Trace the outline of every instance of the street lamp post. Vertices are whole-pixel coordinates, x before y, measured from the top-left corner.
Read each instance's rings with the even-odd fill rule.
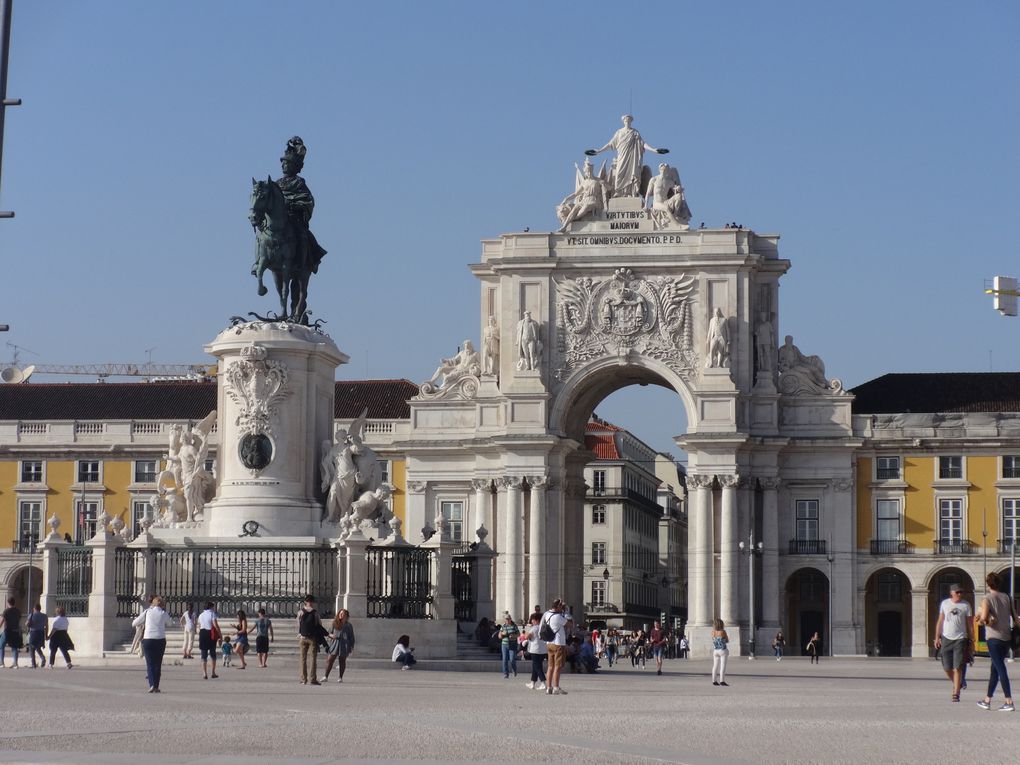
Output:
[[[750,633],[748,642],[749,650],[748,660],[755,660],[756,625],[755,620],[755,613],[754,558],[763,552],[763,543],[759,542],[756,547],[754,539],[754,528],[752,522],[748,544],[740,542],[738,547],[742,554],[747,554],[748,558],[749,580],[749,621]]]
[[[22,545],[28,547],[29,558],[28,563],[28,571],[26,593],[26,611],[30,613],[32,609],[32,575],[35,544],[35,537],[29,532],[22,534]]]
[[[826,556],[828,564],[828,596],[827,619],[828,641],[830,652],[830,657],[834,655],[834,639],[832,627],[833,597],[833,570],[834,554],[832,550],[831,539],[830,534]]]

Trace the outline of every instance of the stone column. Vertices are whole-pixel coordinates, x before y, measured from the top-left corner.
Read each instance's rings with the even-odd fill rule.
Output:
[[[480,620],[484,616],[494,621],[495,617],[492,582],[493,576],[493,562],[496,556],[493,550],[485,541],[487,534],[485,529],[480,529],[477,534],[478,544],[474,554],[475,560],[475,568],[473,582],[473,594],[476,605],[476,619]]]
[[[530,550],[528,572],[528,602],[524,604],[529,613],[531,605],[538,604],[544,606],[547,601],[546,579],[547,561],[547,543],[545,494],[551,483],[547,475],[537,475],[528,477],[531,498],[530,509],[530,533],[529,546]],[[525,614],[515,614],[515,618],[522,618]]]
[[[60,524],[55,515],[50,521],[52,531],[38,547],[42,560],[42,568],[43,572],[41,590],[39,601],[43,609],[43,613],[52,614],[57,604],[56,597],[56,587],[59,569],[58,564],[59,550],[70,546],[57,531]],[[57,524],[52,524],[55,519]]]
[[[728,627],[735,628],[738,622],[736,597],[737,587],[737,560],[738,550],[736,503],[736,489],[738,482],[738,475],[721,475],[719,479],[722,488],[720,536],[720,617]]]
[[[484,528],[488,532],[493,531],[492,518],[492,479],[473,479],[470,484],[475,493],[476,516],[474,527],[476,531],[480,528]]]
[[[762,628],[771,631],[779,628],[779,605],[782,598],[780,591],[779,576],[779,547],[778,490],[781,480],[776,477],[759,478],[763,490],[762,541],[763,545],[762,560]]]
[[[116,550],[125,544],[119,536],[107,533],[101,524],[96,535],[84,544],[92,550],[92,571],[93,575],[92,590],[89,596],[89,609],[88,616],[92,647],[97,653],[111,649],[122,637],[118,630],[117,601],[115,585]],[[130,623],[125,619],[125,626]]]
[[[690,610],[689,621],[693,626],[707,626],[712,619],[713,593],[713,540],[711,487],[714,476],[698,475],[689,475],[687,479],[691,504],[689,539],[690,562],[689,575]]]
[[[344,580],[346,588],[343,597],[343,607],[349,611],[352,620],[367,618],[367,583],[368,569],[366,555],[366,550],[369,545],[368,540],[359,529],[355,529],[352,534],[342,541],[337,542],[336,546],[341,555],[341,559],[345,564]]]
[[[455,602],[452,592],[452,562],[453,552],[459,545],[450,538],[448,525],[438,512],[434,523],[438,532],[421,546],[435,550],[431,562],[431,584],[433,603],[433,618],[437,620],[454,620]]]
[[[431,523],[431,519],[426,510],[426,505],[428,481],[410,480],[406,486],[406,493],[405,516],[403,525],[405,538],[416,540],[420,538],[420,529],[425,525]]]
[[[504,546],[506,575],[504,582],[503,608],[511,613],[515,620],[521,618],[523,611],[523,582],[524,576],[523,531],[522,478],[518,476],[507,476],[502,479],[506,488],[506,538]]]
[[[911,657],[916,658],[929,658],[930,654],[929,646],[933,644],[934,636],[929,639],[928,632],[928,589],[911,589],[911,619],[912,623],[911,634]]]

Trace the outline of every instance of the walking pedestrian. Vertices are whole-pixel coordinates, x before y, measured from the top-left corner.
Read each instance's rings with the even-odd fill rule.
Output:
[[[193,659],[193,654],[192,656],[196,627],[192,606],[189,605],[185,613],[181,616],[179,621],[183,631],[184,639],[182,659]]]
[[[724,628],[724,622],[720,619],[714,619],[714,628],[712,633],[713,655],[712,678],[713,685],[720,686],[728,686],[725,680],[725,671],[729,653],[728,646],[728,636]]]
[[[402,663],[401,670],[409,670],[416,662],[414,655],[414,648],[409,646],[410,639],[408,635],[401,635],[398,639],[393,651],[391,661]]]
[[[41,605],[37,603],[28,617],[27,622],[31,663],[32,669],[38,666],[45,667],[46,663],[44,651],[48,622],[48,617],[42,612]],[[36,657],[37,653],[41,664],[37,665]]]
[[[512,671],[514,678],[517,674],[517,661],[518,641],[520,630],[509,613],[506,613],[504,621],[499,630],[499,634],[501,649],[503,678],[507,679]]]
[[[234,652],[240,661],[239,669],[246,669],[247,665],[245,656],[249,648],[249,629],[248,622],[245,611],[238,609],[237,616],[237,622],[234,626],[235,631],[234,646]]]
[[[555,598],[550,609],[542,616],[539,635],[547,642],[548,668],[546,693],[552,695],[566,695],[566,691],[562,690],[560,686],[560,677],[566,658],[566,632],[565,628],[568,620],[563,614],[564,604],[562,600]],[[543,627],[548,627],[543,634]]]
[[[783,657],[786,643],[786,639],[783,635],[782,630],[779,630],[774,637],[772,642],[772,646],[776,660],[780,662]]]
[[[211,662],[212,678],[219,678],[216,673],[217,653],[217,645],[221,632],[218,622],[218,616],[212,602],[206,602],[204,609],[197,618],[200,654],[204,679],[209,679],[207,660]]]
[[[544,665],[548,654],[546,642],[542,638],[540,634],[541,614],[532,613],[529,620],[529,624],[525,629],[524,634],[526,638],[525,658],[530,659],[532,666],[531,680],[525,684],[528,689],[546,690],[546,676]]]
[[[821,640],[820,633],[815,631],[805,648],[810,657],[810,663],[820,663],[821,647]]]
[[[643,670],[645,668],[646,660],[646,647],[647,639],[643,630],[639,630],[632,641],[631,648],[631,659],[632,667],[638,666],[638,661]]]
[[[163,599],[154,595],[149,607],[131,622],[134,627],[142,626],[143,630],[141,646],[146,665],[149,693],[160,693],[161,666],[166,646],[166,628],[170,621],[170,616],[163,610]]]
[[[1008,595],[1002,592],[1003,587],[1001,578],[996,572],[990,572],[986,578],[987,593],[978,609],[978,623],[985,626],[986,642],[991,663],[991,667],[986,696],[977,706],[989,711],[997,685],[1001,683],[1004,696],[1004,704],[997,711],[1008,712],[1015,711],[1005,660],[1010,650],[1012,643],[1011,633],[1014,625],[1020,628],[1020,620]]]
[[[14,597],[9,597],[7,601],[7,607],[0,617],[0,625],[3,629],[5,640],[5,645],[11,649],[13,663],[11,668],[18,669],[19,651],[23,648],[23,643],[20,623],[22,616],[20,610],[15,606],[16,601]]]
[[[338,670],[337,682],[342,684],[348,657],[353,650],[355,643],[355,638],[353,628],[350,623],[350,615],[348,609],[340,609],[334,619],[329,634],[331,641],[327,650],[327,662],[325,672],[321,682],[326,683],[335,662]]]
[[[660,621],[655,621],[649,636],[649,642],[657,668],[657,675],[662,676],[662,664],[666,640]]]
[[[961,585],[953,584],[950,588],[950,596],[941,602],[935,630],[934,646],[940,653],[943,668],[952,685],[951,702],[959,702],[962,682],[964,663],[966,659],[967,647],[971,640],[971,626],[973,622],[973,614],[969,603],[963,600],[963,591]]]
[[[617,629],[609,629],[606,640],[606,655],[609,667],[612,667],[617,658],[619,646],[619,635]]]
[[[689,656],[689,640],[685,634],[680,637],[679,647],[680,657],[682,659],[687,659]]]
[[[297,617],[299,638],[300,664],[300,684],[320,685],[317,675],[317,657],[319,642],[324,632],[319,615],[316,609],[314,596],[308,593],[305,597],[303,606]]]
[[[258,609],[258,618],[255,625],[256,637],[256,652],[260,668],[267,668],[267,663],[270,643],[274,640],[272,621],[266,616],[266,612],[264,608]]]
[[[68,634],[69,623],[63,607],[59,607],[55,611],[56,615],[52,621],[48,638],[50,651],[49,660],[49,667],[53,668],[58,649],[62,653],[67,669],[71,669],[73,665],[68,652],[75,650],[74,645]]]

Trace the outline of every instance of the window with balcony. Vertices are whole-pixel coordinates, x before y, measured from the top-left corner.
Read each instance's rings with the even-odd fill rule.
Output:
[[[939,499],[939,536],[936,552],[944,554],[962,554],[971,552],[971,545],[964,539],[963,524],[963,499],[956,498],[944,499]]]
[[[899,540],[901,536],[901,524],[900,503],[898,499],[884,499],[876,501],[876,538],[880,540]]]
[[[593,606],[604,606],[607,602],[607,582],[604,580],[598,579],[592,581],[592,594],[591,601]]]
[[[1009,479],[1013,479],[1020,478],[1020,455],[1010,455],[1002,457],[1002,478]]]
[[[1000,552],[1005,553],[1012,551],[1012,546],[1020,537],[1020,498],[1003,498],[1002,503],[1002,518],[1000,544]]]
[[[796,514],[796,541],[817,541],[819,532],[819,500],[812,499],[810,500],[797,500],[795,504]]]
[[[79,500],[75,504],[75,515],[76,519],[75,528],[75,542],[81,544],[95,536],[97,529],[97,522],[99,503],[94,501],[87,501],[83,502]]]
[[[900,456],[886,456],[884,457],[877,457],[876,462],[876,478],[879,480],[899,480],[901,476]]]
[[[594,505],[592,508],[592,525],[601,525],[606,523],[606,505]]]
[[[26,460],[21,462],[20,482],[24,483],[39,483],[43,482],[43,461],[39,460]]]
[[[604,496],[606,489],[606,472],[603,470],[595,470],[593,473],[593,492],[594,496]]]
[[[963,479],[963,460],[962,456],[940,456],[938,464],[938,479]]]
[[[606,562],[606,542],[592,542],[592,551],[591,560],[592,564],[604,565]]]
[[[20,502],[18,509],[18,538],[16,542],[16,549],[21,552],[27,552],[40,541],[42,526],[42,502]]]
[[[458,542],[463,541],[463,502],[459,501],[442,501],[440,505],[443,518],[448,522],[450,537],[453,541]]]
[[[79,460],[77,464],[77,483],[98,483],[100,480],[100,461]]]
[[[154,460],[139,460],[134,462],[134,483],[155,483],[158,471],[158,463]]]
[[[132,525],[132,536],[137,537],[141,532],[141,522],[149,508],[148,502],[141,500],[133,500],[132,505],[131,519]]]

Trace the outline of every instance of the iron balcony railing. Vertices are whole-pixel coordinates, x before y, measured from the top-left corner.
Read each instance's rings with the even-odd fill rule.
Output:
[[[38,539],[26,539],[13,540],[11,546],[12,552],[17,553],[21,553],[38,552]]]
[[[914,547],[911,543],[901,540],[882,540],[872,539],[870,545],[870,554],[878,555],[912,554],[914,551]]]
[[[793,555],[816,554],[827,554],[827,540],[801,540],[793,539],[789,541],[789,554]]]
[[[1014,546],[1018,540],[1006,539],[1001,539],[998,544],[998,554],[1011,554]],[[1020,552],[1020,544],[1017,544],[1018,552]]]
[[[935,554],[944,555],[970,555],[976,553],[977,549],[977,545],[972,542],[964,540],[936,540],[933,545]]]

